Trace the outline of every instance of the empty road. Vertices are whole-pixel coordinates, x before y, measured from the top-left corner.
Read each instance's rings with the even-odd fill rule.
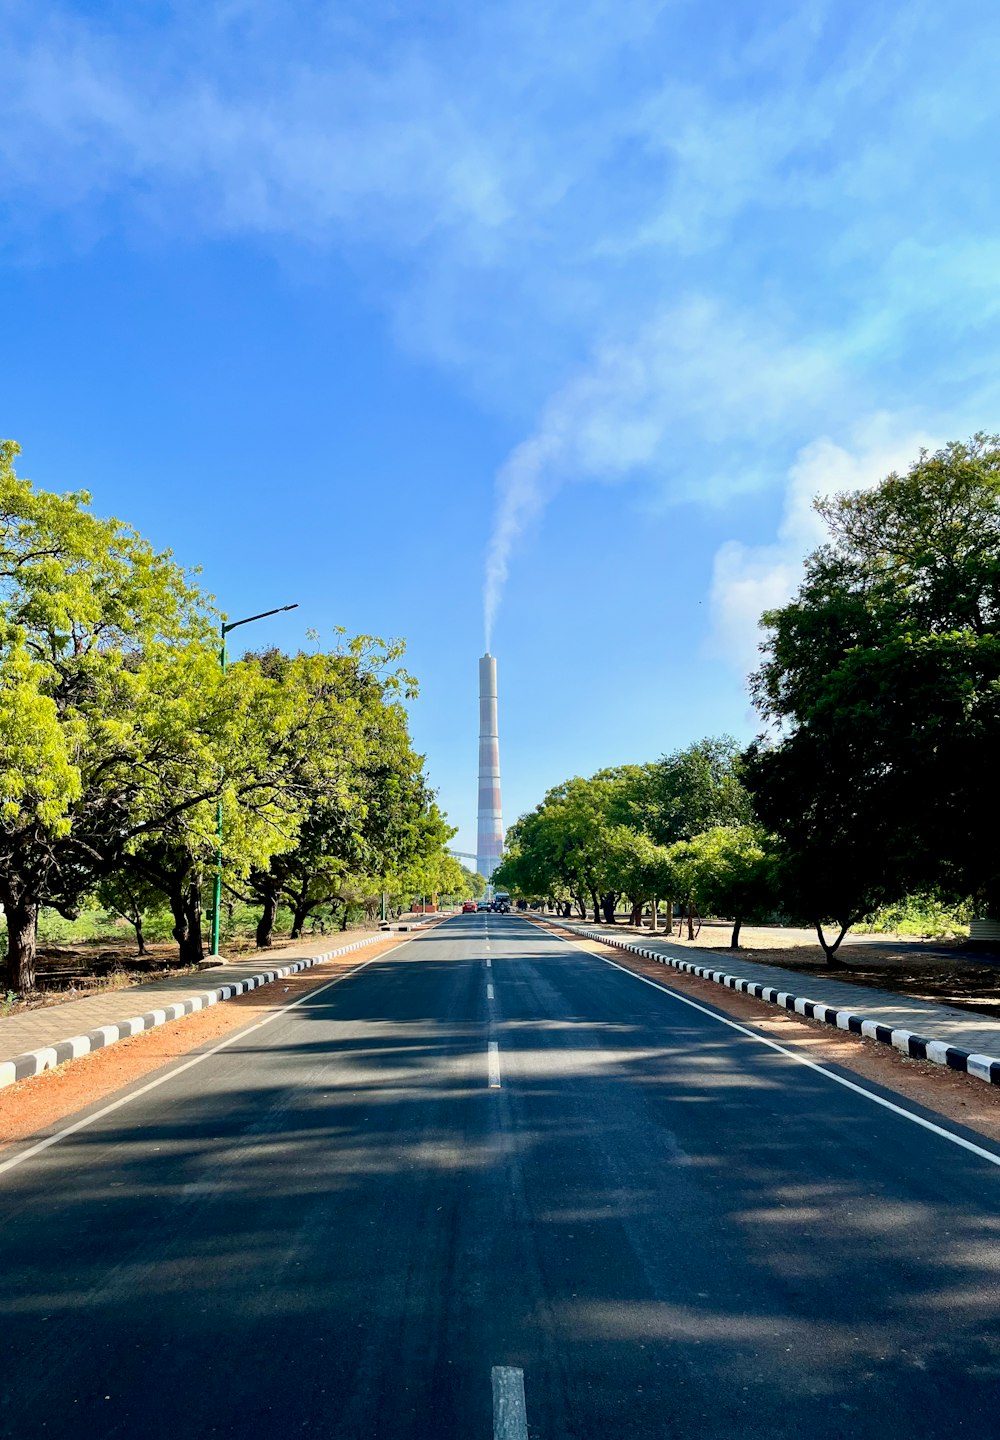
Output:
[[[874,1101],[875,1089],[805,1065],[700,1007],[569,945],[515,916],[456,916],[212,1053],[174,1063],[163,1082],[41,1152],[0,1154],[0,1267],[5,1325],[0,1434],[6,1437],[316,1436],[345,1440],[615,1440],[620,1437],[1000,1436],[1000,1173],[989,1142],[942,1124],[944,1136],[913,1121],[936,1118],[901,1100],[902,1115]]]

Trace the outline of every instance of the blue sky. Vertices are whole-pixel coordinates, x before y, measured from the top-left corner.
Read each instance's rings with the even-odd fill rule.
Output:
[[[297,600],[300,610],[257,629],[255,643],[301,644],[306,628],[403,635],[422,689],[411,723],[463,849],[475,849],[476,659],[484,647],[484,592],[499,666],[504,807],[509,822],[564,776],[659,754],[708,733],[754,733],[745,687],[760,610],[793,590],[802,556],[818,539],[811,496],[872,482],[928,445],[1000,427],[1000,194],[998,190],[1000,14],[981,4],[708,0],[516,0],[495,5],[148,0],[69,4],[0,0],[0,280],[5,325],[0,361],[0,432],[23,443],[21,472],[47,488],[89,487],[99,512],[120,514],[191,565],[232,616]]]

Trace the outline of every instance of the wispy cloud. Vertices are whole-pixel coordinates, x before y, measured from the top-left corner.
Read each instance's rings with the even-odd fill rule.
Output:
[[[485,629],[489,641],[516,540],[562,484],[591,481],[612,483],[641,474],[671,499],[717,501],[748,487],[747,468],[759,443],[775,443],[832,400],[844,387],[832,348],[793,342],[767,322],[699,296],[662,312],[627,340],[603,345],[590,365],[549,402],[534,433],[513,450],[498,474],[495,519],[487,556],[484,595]]]
[[[484,591],[488,625],[495,614],[517,536],[563,483],[634,478],[670,497],[718,499],[737,488],[781,486],[791,457],[818,435],[848,435],[859,409],[936,414],[948,386],[989,395],[1000,347],[984,317],[996,308],[992,286],[1000,205],[982,170],[1000,118],[994,75],[1000,20],[977,1],[882,0],[846,9],[827,0],[764,0],[750,8],[715,0],[694,7],[662,0],[514,0],[483,8],[446,0],[425,8],[348,0],[334,8],[317,0],[125,7],[118,27],[59,0],[0,0],[6,82],[0,91],[0,198],[8,241],[122,222],[177,240],[233,235],[275,248],[334,252],[362,270],[402,345],[442,368],[521,436],[500,471]]]
[[[801,579],[803,558],[826,538],[825,526],[813,507],[815,499],[872,487],[892,471],[904,471],[923,448],[935,448],[942,440],[896,416],[877,413],[858,425],[848,445],[839,444],[824,436],[801,448],[787,475],[783,514],[773,543],[752,546],[734,539],[723,544],[715,555],[710,596],[712,630],[708,647],[711,654],[723,658],[745,675],[759,660],[761,614],[790,600]]]

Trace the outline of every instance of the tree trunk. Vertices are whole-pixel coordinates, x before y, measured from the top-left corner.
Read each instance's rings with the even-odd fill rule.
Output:
[[[629,924],[633,927],[641,927],[643,905],[641,900],[638,901],[633,901],[631,909]]]
[[[188,934],[187,917],[185,910],[182,888],[178,885],[171,885],[168,895],[168,901],[174,921],[171,933],[178,945],[180,954],[183,955]]]
[[[35,977],[37,941],[38,903],[30,901],[12,902],[5,896],[4,905],[8,939],[8,951],[6,965],[6,989],[22,994],[32,990],[35,985]]]
[[[273,933],[278,907],[278,892],[276,887],[268,887],[264,892],[262,912],[257,924],[255,938],[256,944],[259,949],[271,948],[273,939]]]
[[[616,911],[617,895],[610,891],[602,897],[601,906],[606,923],[613,926],[616,922]]]
[[[200,886],[196,880],[185,883],[177,883],[171,887],[168,898],[174,921],[172,934],[178,945],[179,957],[182,963],[191,964],[200,962],[204,957],[204,950],[201,923],[202,916]]]
[[[669,936],[673,935],[673,903],[671,899],[665,900],[665,934]]]
[[[145,941],[143,931],[143,913],[133,891],[126,881],[124,888],[130,904],[130,912],[123,910],[116,911],[134,928],[138,957],[144,957],[146,953]]]
[[[693,915],[694,911],[693,902],[688,901],[687,908],[687,939],[692,942],[695,938],[693,922]]]
[[[189,882],[186,888],[184,903],[187,920],[187,939],[182,951],[182,957],[191,964],[202,960],[205,954],[202,931],[202,907],[200,879],[194,879]]]
[[[340,929],[343,932],[347,930],[348,926],[349,905],[345,902],[343,909],[343,914],[341,918]]]
[[[290,939],[295,940],[301,937],[303,926],[313,906],[308,902],[296,902],[293,907],[293,924]]]
[[[739,949],[739,939],[742,921],[738,916],[734,921],[730,944],[730,949],[735,950]]]
[[[831,968],[847,968],[841,960],[837,958],[836,952],[839,948],[844,937],[850,927],[850,921],[842,923],[836,940],[831,945],[827,942],[821,921],[816,921],[815,926],[820,944],[823,949],[827,966]]]

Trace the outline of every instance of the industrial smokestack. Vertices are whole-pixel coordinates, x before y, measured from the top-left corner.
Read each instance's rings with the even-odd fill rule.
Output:
[[[477,869],[488,881],[499,861],[503,847],[503,832],[501,806],[497,698],[496,659],[487,652],[479,661],[480,697],[479,781],[478,802]]]

